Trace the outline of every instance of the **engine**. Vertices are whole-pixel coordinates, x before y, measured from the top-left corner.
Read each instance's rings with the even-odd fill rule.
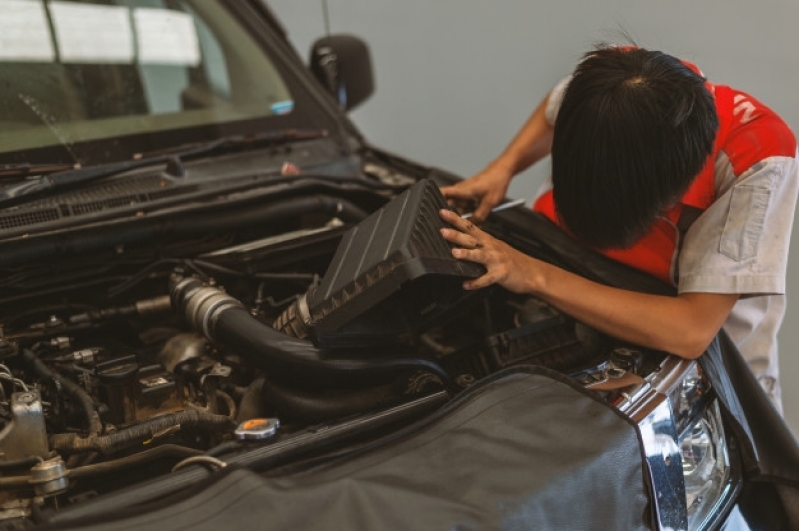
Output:
[[[658,360],[604,336],[537,300],[494,289],[468,295],[459,288],[463,280],[483,274],[480,266],[455,261],[438,232],[443,201],[436,186],[424,180],[346,231],[338,221],[311,228],[282,226],[280,234],[237,236],[238,240],[215,239],[178,251],[171,249],[169,255],[183,258],[137,259],[136,250],[98,258],[90,263],[37,264],[33,270],[10,271],[5,280],[0,341],[0,518],[28,517],[42,506],[73,503],[170,470],[191,458],[219,455],[237,445],[266,444],[275,436],[389,407],[440,391],[452,395],[479,379],[513,364],[539,364],[567,374],[613,399],[614,387],[606,383],[625,375],[643,374]],[[58,282],[35,273],[38,269],[58,272]]]

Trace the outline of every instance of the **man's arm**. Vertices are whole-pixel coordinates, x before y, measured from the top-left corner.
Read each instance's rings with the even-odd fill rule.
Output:
[[[442,188],[442,194],[453,204],[472,202],[477,203],[472,218],[476,223],[480,223],[487,217],[491,209],[503,200],[513,176],[550,154],[554,129],[546,120],[546,111],[549,100],[548,95],[540,103],[518,133],[500,156],[488,165],[484,170],[470,178],[455,185]]]
[[[484,264],[488,272],[483,276],[465,283],[463,288],[471,290],[498,284],[513,292],[535,295],[582,322],[612,336],[643,346],[672,353],[681,357],[692,359],[701,355],[723,324],[738,298],[738,294],[688,293],[673,297],[646,294],[629,291],[602,285],[526,255],[489,235],[451,211],[441,210],[441,217],[456,229],[442,229],[443,237],[458,246],[453,251],[453,257]]]
[[[550,95],[546,96],[539,104],[517,134],[499,157],[488,166],[498,167],[514,175],[526,169],[549,154],[551,150],[554,128],[547,120],[546,113]]]
[[[684,358],[694,359],[702,354],[724,323],[738,298],[738,294],[686,293],[675,297],[651,295],[614,288],[593,282],[546,263],[538,262],[535,266],[536,272],[530,276],[529,293],[536,295],[578,320],[612,336],[640,345],[672,353]]]

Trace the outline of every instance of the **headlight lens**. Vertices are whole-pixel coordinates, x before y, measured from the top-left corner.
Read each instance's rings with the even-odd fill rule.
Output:
[[[688,519],[688,529],[693,530],[703,529],[708,518],[725,499],[725,491],[730,488],[730,461],[718,404],[714,399],[704,413],[685,433],[679,442],[682,456],[683,471],[685,483]]]
[[[674,391],[670,397],[682,462],[689,530],[700,530],[706,528],[710,521],[711,517],[726,500],[728,492],[732,488],[731,477],[730,458],[718,401],[710,395],[710,387],[698,366],[694,365],[688,375]]]

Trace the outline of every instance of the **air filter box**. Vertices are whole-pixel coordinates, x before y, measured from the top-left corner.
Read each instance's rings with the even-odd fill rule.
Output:
[[[321,283],[309,296],[307,301],[312,325],[311,337],[317,345],[331,347],[389,344],[407,340],[410,335],[432,324],[446,312],[474,293],[462,290],[463,280],[480,276],[486,271],[482,265],[457,260],[452,257],[451,246],[439,233],[444,224],[437,212],[447,204],[433,181],[422,180],[346,233]]]

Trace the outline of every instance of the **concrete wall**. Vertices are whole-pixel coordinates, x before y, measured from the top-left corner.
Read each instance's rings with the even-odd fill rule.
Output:
[[[711,80],[747,91],[780,113],[795,131],[799,131],[799,33],[795,29],[799,16],[799,3],[794,0],[751,1],[733,0],[538,0],[328,0],[330,25],[333,33],[354,33],[366,39],[371,46],[377,85],[376,95],[351,116],[373,143],[410,158],[469,176],[497,156],[553,84],[571,71],[580,55],[598,41],[623,42],[625,33],[646,48],[659,49],[697,63]],[[788,278],[789,310],[780,336],[782,377],[787,422],[799,434],[799,387],[794,383],[799,371],[796,347],[799,337],[799,232],[795,229]],[[269,0],[271,6],[284,23],[296,48],[305,56],[313,40],[324,33],[322,0]],[[509,195],[531,199],[539,183],[548,173],[548,161],[515,178]]]

